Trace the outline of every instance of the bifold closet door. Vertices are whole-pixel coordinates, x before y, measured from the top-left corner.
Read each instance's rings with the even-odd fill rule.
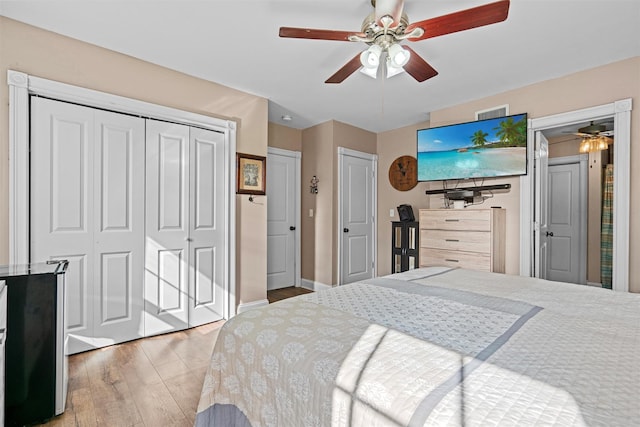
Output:
[[[71,354],[144,336],[142,328],[144,247],[144,119],[41,98],[31,98],[31,111],[30,254],[32,263],[53,259],[66,259],[70,262],[66,275],[67,330],[69,334],[69,350]]]
[[[224,251],[224,198],[224,134],[218,132],[147,119],[146,210],[146,224],[145,333],[151,335],[191,327],[222,319],[224,303],[225,256]]]
[[[223,133],[196,128],[190,128],[190,216],[189,233],[190,241],[189,326],[192,327],[219,320],[223,318],[225,291],[224,279],[226,275],[224,227],[225,219],[224,199],[225,189],[225,164],[224,160],[225,138]]]
[[[153,120],[146,120],[146,221],[145,304],[145,336],[188,328],[189,227],[188,203],[189,199],[189,127],[187,126]]]

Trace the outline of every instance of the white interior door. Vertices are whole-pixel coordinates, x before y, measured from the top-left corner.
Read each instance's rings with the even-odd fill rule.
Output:
[[[536,226],[536,230],[534,244],[534,271],[535,277],[546,279],[548,254],[548,210],[547,206],[548,198],[548,140],[539,130],[535,135],[536,139],[535,144],[535,159],[534,163],[535,173],[535,184],[536,198],[534,218]]]
[[[340,284],[345,284],[374,277],[374,222],[375,200],[374,184],[375,178],[375,159],[365,153],[359,154],[344,150],[340,157],[340,185],[341,199],[340,204],[341,230],[340,235],[341,273]]]
[[[223,133],[196,128],[190,128],[190,190],[189,207],[190,211],[189,234],[190,251],[189,286],[190,290],[189,313],[189,326],[193,327],[222,319],[224,312],[225,282],[225,229],[224,224],[225,164],[224,160],[225,148],[225,139]]]
[[[151,120],[146,120],[146,185],[145,300],[145,334],[150,335],[187,328],[189,309],[188,295],[189,259],[189,217],[188,213],[189,187],[189,126]]]
[[[546,268],[546,279],[574,283],[584,283],[584,271],[585,265],[581,256],[581,249],[582,239],[587,237],[581,235],[582,228],[580,210],[584,208],[581,203],[580,180],[580,163],[572,163],[568,164],[549,164],[548,169],[548,219],[547,236],[548,246]]]
[[[267,289],[272,290],[296,285],[296,263],[298,247],[296,243],[298,231],[297,205],[298,201],[296,168],[297,164],[297,159],[294,155],[274,154],[269,153],[267,161],[267,198],[268,202],[267,227]]]
[[[70,354],[142,336],[141,321],[143,302],[143,248],[141,243],[143,236],[144,189],[142,183],[144,164],[144,122],[138,118],[36,97],[31,101],[31,185],[30,254],[32,263],[53,259],[66,259],[70,262],[66,275],[66,300]]]

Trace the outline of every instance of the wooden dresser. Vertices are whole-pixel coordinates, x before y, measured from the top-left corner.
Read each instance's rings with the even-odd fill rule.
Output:
[[[446,266],[504,273],[505,269],[505,210],[498,208],[490,209],[421,209],[419,213],[420,235],[420,253],[419,258],[421,267],[432,266]]]

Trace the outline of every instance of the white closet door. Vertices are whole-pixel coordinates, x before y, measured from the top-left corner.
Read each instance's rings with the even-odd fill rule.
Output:
[[[106,339],[100,346],[143,337],[142,313],[144,308],[144,148],[145,123],[143,119],[105,111],[97,110],[95,114],[96,119],[94,144],[95,152],[93,170],[94,180],[95,256],[94,292],[96,303],[93,313],[94,319],[94,336],[96,340]]]
[[[224,250],[224,194],[225,190],[224,171],[225,166],[224,157],[224,134],[217,132],[196,128],[190,128],[190,196],[189,201],[190,215],[189,238],[190,236],[189,326],[192,327],[223,319],[224,300],[225,257]]]
[[[144,166],[144,121],[138,118],[35,97],[32,101],[31,167],[31,262],[39,262],[54,259],[68,259],[70,263],[66,275],[67,330],[69,334],[69,350],[71,354],[110,344],[140,337],[143,294],[142,278],[144,197],[141,172]]]
[[[94,348],[89,342],[93,334],[92,304],[93,300],[90,296],[94,273],[93,258],[93,203],[91,197],[93,186],[92,161],[93,157],[93,111],[83,107],[40,98],[31,98],[31,118],[30,241],[30,257],[32,262],[42,262],[52,259],[67,259],[69,263],[66,275],[67,330],[69,334],[69,351],[73,353]]]
[[[157,334],[188,327],[189,222],[188,211],[189,189],[189,127],[155,120],[146,120],[146,214],[145,307],[145,335]]]

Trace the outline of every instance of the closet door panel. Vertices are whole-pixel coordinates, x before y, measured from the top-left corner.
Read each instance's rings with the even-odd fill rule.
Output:
[[[145,336],[181,329],[188,327],[188,307],[189,253],[188,205],[189,185],[189,127],[170,123],[147,120],[146,139],[146,201],[145,320]]]
[[[70,261],[66,275],[66,302],[68,321],[69,351],[73,353],[94,348],[86,342],[93,336],[93,321],[90,314],[93,306],[92,285],[94,270],[93,262],[94,250],[94,209],[92,200],[94,147],[93,140],[94,112],[91,108],[35,97],[31,101],[31,148],[30,207],[30,262],[42,262],[53,259],[66,259]]]
[[[126,341],[143,336],[142,315],[144,307],[144,175],[145,124],[143,119],[105,111],[96,110],[95,130],[95,171],[94,200],[97,217],[95,235],[95,262],[94,287],[95,303],[93,312],[94,318],[94,336],[104,341],[101,345]]]
[[[191,327],[222,319],[223,315],[225,265],[224,249],[224,199],[225,189],[224,134],[208,130],[191,128],[190,137],[190,159],[191,171],[189,204],[191,213],[190,217],[191,259],[189,314],[189,323]]]

